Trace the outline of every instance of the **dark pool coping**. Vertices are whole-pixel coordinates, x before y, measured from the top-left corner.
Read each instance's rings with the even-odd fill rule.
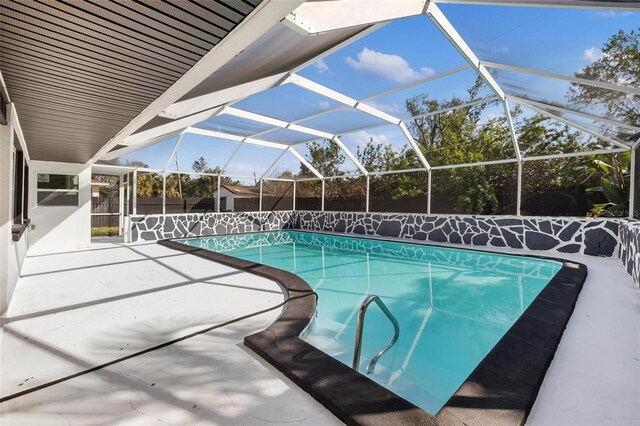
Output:
[[[541,385],[574,308],[587,275],[587,267],[579,263],[558,258],[526,254],[494,252],[480,248],[438,246],[442,247],[504,255],[529,257],[560,262],[562,266],[559,271],[435,416],[430,414],[298,337],[315,316],[315,297],[306,297],[292,301],[286,305],[281,315],[265,330],[246,337],[243,343],[263,358],[317,400],[341,420],[350,425],[416,424],[427,425],[524,424],[536,398]],[[290,272],[169,240],[161,240],[158,244],[273,280],[280,284],[290,297],[313,291],[306,281]],[[338,233],[285,229],[285,231],[295,231],[399,242],[425,246],[425,242]]]

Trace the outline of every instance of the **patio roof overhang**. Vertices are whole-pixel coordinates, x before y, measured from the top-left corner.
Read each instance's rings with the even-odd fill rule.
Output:
[[[20,116],[31,157],[40,160],[84,163],[91,160],[115,135],[130,133],[146,123],[168,105],[178,99],[261,36],[298,5],[300,1],[247,0],[232,2],[224,0],[200,3],[178,2],[95,2],[34,2],[26,0],[1,0],[0,5],[0,36],[2,43],[0,54],[0,69],[10,96]]]

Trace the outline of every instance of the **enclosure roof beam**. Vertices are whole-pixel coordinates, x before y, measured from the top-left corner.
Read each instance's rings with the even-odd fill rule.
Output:
[[[368,172],[361,162],[357,158],[344,144],[338,136],[335,136],[332,140],[344,151],[347,156],[356,166],[360,170],[363,175],[368,175]]]
[[[460,168],[479,166],[483,166],[503,164],[514,163],[518,162],[518,159],[514,158],[509,159],[494,160],[472,163],[450,164],[449,165],[433,166],[431,170],[440,170]]]
[[[429,170],[425,168],[412,168],[412,169],[390,170],[373,171],[369,172],[370,177],[371,176],[381,176],[391,174],[413,173],[414,172],[426,172]]]
[[[529,108],[538,113],[561,122],[571,127],[573,127],[586,133],[603,140],[611,143],[619,147],[624,148],[629,151],[631,148],[630,146],[621,142],[608,137],[601,134],[571,121],[549,112],[529,103],[521,101],[516,102],[526,105]]]
[[[521,153],[519,147],[517,136],[513,122],[511,113],[507,98],[502,102],[504,110],[504,113],[506,117],[508,127],[514,148],[517,160],[521,162]]]
[[[491,102],[501,100],[496,96],[490,96],[492,97],[483,98],[453,106],[434,111],[432,111],[422,114],[420,114],[406,118],[404,121],[432,116],[456,110],[477,105]]]
[[[385,25],[385,23],[378,23],[360,31],[356,34],[328,49],[294,68],[284,72],[250,81],[246,83],[206,94],[195,98],[182,101],[178,101],[168,107],[159,115],[164,117],[173,119],[192,114],[213,107],[224,104],[231,105],[236,102],[259,92],[285,84],[288,76],[333,53],[361,38],[375,31]]]
[[[553,159],[557,159],[577,157],[599,155],[607,155],[629,151],[629,148],[613,148],[611,149],[603,149],[581,152],[575,152],[558,154],[554,154],[538,156],[524,156],[522,159],[523,162],[529,161],[533,161]]]
[[[322,179],[324,178],[322,174],[312,165],[294,148],[290,146],[287,149],[306,167],[314,174],[317,178]]]
[[[475,54],[435,3],[430,2],[426,10],[426,14],[429,18],[450,42],[476,71],[481,78],[485,81],[499,98],[504,101],[506,95],[501,88]]]
[[[569,114],[577,116],[623,128],[635,131],[640,131],[640,127],[635,126],[614,120],[574,110],[551,104],[517,96],[507,95],[507,98],[512,100],[515,102],[530,104],[537,106],[541,108],[546,108]]]
[[[153,138],[179,130],[183,129],[200,122],[208,119],[220,113],[223,107],[217,107],[212,109],[206,110],[199,113],[158,126],[132,135],[125,138],[122,142],[123,145],[133,145],[137,143],[146,141]]]
[[[255,113],[230,107],[227,107],[224,112],[226,114],[274,126],[277,128],[288,129],[299,132],[304,133],[322,138],[331,139],[334,135],[330,133],[318,130],[292,123]]]
[[[394,0],[343,0],[339,1],[331,0],[318,0],[301,4],[281,22],[304,36],[315,35],[331,31],[369,25],[422,14],[427,0],[398,1]]]
[[[417,143],[409,131],[404,122],[400,122],[399,127],[405,137],[414,151],[422,165],[428,170],[430,170],[431,166],[420,149]]]
[[[616,91],[632,94],[640,94],[640,88],[599,81],[576,77],[572,77],[554,73],[509,65],[486,61],[480,61],[481,64],[488,68],[499,69],[510,71],[547,78],[561,80],[592,87]]]
[[[218,91],[171,104],[160,113],[159,116],[175,120],[197,112],[213,108],[243,99],[251,95],[279,85],[288,75],[288,73],[280,73]]]
[[[402,124],[410,120],[414,119],[427,117],[475,105],[499,100],[499,98],[495,96],[487,98],[485,98],[473,101],[450,107],[434,111],[405,118],[402,119]],[[348,131],[341,134],[342,136],[365,130],[373,129],[389,125],[387,122],[380,124],[374,124],[366,127]],[[313,139],[301,142],[297,142],[293,144],[294,146],[304,144],[311,142],[316,139]],[[254,134],[252,137],[270,132],[277,129],[269,129],[269,130]],[[310,117],[301,120],[308,120]],[[321,114],[316,114],[317,116]]]
[[[179,147],[184,136],[184,132],[182,133],[181,133],[174,146],[167,160],[163,169],[163,174],[168,169],[171,162],[171,161],[176,154]]]
[[[143,141],[121,148],[112,151],[102,156],[102,159],[107,160],[112,160],[121,156],[155,144],[181,134],[185,130],[182,128],[180,128],[171,132],[162,134],[150,139]]]
[[[383,92],[378,93],[363,99],[359,100],[359,102],[365,102],[385,96],[416,86],[423,84],[427,82],[439,79],[470,68],[470,65],[467,64],[427,77],[418,80],[414,82],[399,86]],[[291,122],[292,124],[296,124],[332,113],[341,110],[349,108],[349,106],[341,103],[340,105],[314,114],[297,119]],[[271,128],[251,135],[253,138],[276,130],[279,128]],[[378,127],[378,125],[370,127]]]
[[[183,132],[188,133],[195,134],[243,143],[251,144],[266,147],[285,150],[289,147],[284,144],[247,137],[240,136],[221,132],[204,129],[189,127]]]
[[[392,124],[398,124],[402,121],[400,119],[352,98],[313,81],[293,73],[287,81],[297,86],[310,91],[316,93],[340,103],[354,108]]]
[[[271,164],[267,169],[261,176],[260,178],[261,180],[265,178],[272,170],[289,149],[285,149],[287,150],[283,150]]]
[[[469,64],[466,64],[450,69],[446,71],[428,76],[406,84],[399,86],[393,88],[367,97],[359,100],[360,102],[364,102],[372,100],[398,92],[404,90],[424,84],[431,81],[435,80],[460,72],[471,68]]]

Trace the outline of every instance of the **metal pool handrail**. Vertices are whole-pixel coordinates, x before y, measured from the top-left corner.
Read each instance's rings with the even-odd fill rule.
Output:
[[[377,295],[370,295],[361,305],[358,316],[355,341],[353,363],[353,369],[358,370],[360,359],[363,332],[364,320],[366,312],[370,304],[375,301],[378,306],[392,323],[394,328],[394,334],[390,342],[373,356],[367,368],[367,374],[371,374],[374,370],[377,362],[379,358],[395,344],[399,337],[400,330],[398,321],[388,308]]]

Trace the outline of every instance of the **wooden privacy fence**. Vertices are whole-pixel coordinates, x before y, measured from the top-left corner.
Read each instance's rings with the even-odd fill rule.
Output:
[[[293,210],[293,197],[262,196],[262,211]],[[234,199],[234,211],[239,212],[256,211],[260,210],[259,197],[253,197],[251,198],[238,198]],[[296,205],[297,210],[301,208]],[[297,204],[298,199],[296,199]]]
[[[109,197],[99,196],[97,197],[92,197],[91,210],[91,227],[120,227],[119,218],[119,197]]]
[[[601,194],[586,192],[582,187],[571,191],[556,191],[522,194],[521,211],[522,215],[577,216],[585,216],[593,207],[594,203],[601,203],[606,201]],[[369,211],[375,212],[426,213],[428,200],[426,195],[414,197],[395,198],[384,195],[371,195],[369,202]],[[92,197],[92,226],[119,226],[119,197]],[[171,214],[216,212],[216,199],[211,197],[166,198],[166,213]],[[353,197],[325,197],[325,211],[365,211],[367,201],[363,195]],[[469,214],[465,211],[459,211],[456,194],[440,194],[433,192],[431,202],[431,213],[436,214]],[[497,193],[498,205],[497,211],[487,212],[473,212],[473,214],[485,214],[516,215],[517,194],[513,192]],[[293,197],[263,196],[262,201],[262,211],[293,210]],[[137,214],[162,214],[162,197],[157,197],[137,198]],[[258,197],[234,199],[234,212],[258,211],[260,206]],[[322,205],[321,197],[296,197],[296,210],[320,210]],[[129,200],[129,212],[132,212],[132,204]]]
[[[166,214],[195,213],[201,213],[216,212],[215,198],[207,197],[184,197],[182,198],[166,198],[165,204]],[[154,197],[144,198],[138,197],[136,205],[137,214],[145,215],[146,214],[162,214],[162,197]],[[130,213],[132,210],[132,206],[130,202]]]

